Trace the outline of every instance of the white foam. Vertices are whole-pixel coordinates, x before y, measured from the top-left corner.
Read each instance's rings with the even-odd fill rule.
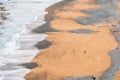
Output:
[[[3,34],[0,39],[0,43],[2,46],[0,50],[0,80],[24,80],[24,76],[29,72],[30,72],[30,70],[18,65],[23,63],[30,62],[36,55],[38,51],[34,46],[36,43],[45,39],[47,35],[43,34],[40,34],[30,33],[33,29],[45,23],[44,18],[45,13],[46,15],[45,8],[61,0],[10,0],[12,1],[5,0],[1,0],[1,2],[5,2],[4,3],[7,7],[7,11],[8,9],[10,13],[9,20],[4,23],[3,26],[5,29],[2,30]],[[4,68],[5,70],[2,69]]]

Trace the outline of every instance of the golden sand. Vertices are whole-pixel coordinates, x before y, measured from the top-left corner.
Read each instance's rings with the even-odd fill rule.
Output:
[[[96,8],[101,6],[99,5],[98,5],[93,2],[93,0],[83,0],[85,1],[81,0],[76,0],[72,3],[70,4],[72,5],[66,6],[62,9],[68,9],[74,11],[79,11],[85,9]]]
[[[78,25],[75,21],[67,19],[61,19],[63,20],[59,19],[54,19],[56,20],[51,21],[51,24],[53,28],[60,30],[70,30],[79,29],[80,28],[79,23]],[[75,26],[73,27],[70,26]]]
[[[120,71],[119,69],[116,73],[114,80],[120,80]]]
[[[71,5],[67,5],[62,8],[67,9],[67,11],[63,11],[59,10],[55,11],[55,15],[54,20],[51,21],[50,24],[52,28],[59,30],[61,30],[61,32],[52,32],[46,33],[48,36],[46,40],[51,41],[52,43],[52,45],[48,48],[41,50],[40,51],[37,56],[33,59],[33,62],[37,62],[40,66],[34,69],[25,77],[26,79],[27,80],[36,80],[58,80],[62,77],[69,76],[80,76],[93,75],[97,76],[99,75],[108,68],[111,64],[111,59],[108,54],[109,51],[115,48],[116,48],[117,44],[116,40],[110,32],[108,25],[103,21],[103,23],[94,25],[90,25],[86,26],[78,23],[74,21],[75,18],[81,16],[86,16],[88,15],[80,12],[77,12],[81,10],[82,9],[88,9],[93,8],[100,7],[100,6],[93,3],[92,2],[91,0],[76,0],[72,3],[69,4]],[[89,34],[80,34],[68,32],[71,30],[75,30],[76,29],[90,29],[96,31],[95,33]]]
[[[64,76],[80,76],[94,74],[100,73],[110,66],[111,61],[110,60],[109,56],[107,55],[108,51],[109,51],[116,47],[117,46],[112,44],[115,44],[114,39],[111,35],[108,29],[103,27],[99,33],[91,34],[77,34],[65,32],[53,33],[52,34],[50,33],[47,40],[52,41],[53,43],[53,45],[47,49],[43,50],[42,49],[40,53],[34,60],[34,62],[40,63],[42,65],[41,69],[43,70]],[[103,34],[106,33],[106,35]]]

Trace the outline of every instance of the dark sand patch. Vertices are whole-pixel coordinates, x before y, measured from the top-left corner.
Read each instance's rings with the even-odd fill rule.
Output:
[[[44,24],[34,29],[33,32],[37,33],[41,33],[52,32],[57,32],[58,30],[51,28],[51,26],[47,23]]]
[[[116,14],[117,14],[116,12],[116,8],[114,6],[114,1],[112,1],[112,4],[110,3],[111,1],[105,0],[107,1],[99,0],[95,0],[98,2],[96,3],[102,4],[101,7],[102,8],[89,9],[85,10],[81,10],[81,12],[91,15],[89,16],[83,17],[79,17],[74,20],[81,24],[86,25],[96,24],[99,23],[103,22],[107,19],[109,19],[110,22],[115,19],[116,19]],[[106,3],[105,5],[103,4]]]
[[[98,32],[96,31],[95,31],[87,29],[76,29],[78,30],[73,30],[69,32],[80,34],[90,34]]]
[[[115,16],[115,13],[117,12],[112,12],[111,9],[110,9],[107,7],[103,8],[103,7],[99,8],[95,8],[91,9],[81,10],[81,12],[91,15],[100,15],[100,17],[106,17],[104,16],[110,17]],[[108,8],[108,9],[107,10],[107,8]]]
[[[39,49],[43,49],[48,48],[51,44],[52,46],[52,43],[46,40],[44,40],[39,42],[34,46],[37,47]]]
[[[31,69],[35,68],[39,66],[38,64],[34,62],[29,62],[31,63],[24,63],[19,65],[22,66],[23,66],[29,69]]]
[[[102,19],[106,17],[105,16],[99,15],[91,15],[93,16],[83,17],[79,17],[75,19],[78,23],[85,25],[90,25],[100,23],[104,20]]]
[[[84,77],[67,77],[63,79],[60,80],[96,80],[96,78],[92,76],[88,76]]]
[[[117,4],[117,0],[94,0],[95,3],[98,4],[106,6],[104,5],[109,4],[113,6],[114,7],[118,6],[115,4]],[[112,5],[111,3],[112,1]]]

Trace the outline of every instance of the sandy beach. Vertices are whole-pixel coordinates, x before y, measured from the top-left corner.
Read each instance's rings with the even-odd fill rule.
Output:
[[[116,71],[119,67],[118,68],[119,63],[116,63],[118,58],[116,58],[118,54],[119,47],[118,46],[119,43],[118,36],[117,28],[115,27],[118,23],[118,21],[115,16],[117,11],[114,11],[115,10],[113,7],[117,7],[113,3],[112,7],[113,13],[110,14],[109,7],[111,8],[111,6],[109,2],[105,2],[102,0],[72,0],[64,0],[62,1],[57,3],[47,8],[46,10],[48,13],[45,17],[45,19],[46,23],[40,26],[33,30],[33,32],[40,33],[44,33],[48,35],[49,36],[45,39],[47,40],[42,41],[35,45],[40,49],[40,51],[37,55],[32,61],[33,62],[38,64],[37,68],[33,68],[31,72],[26,75],[25,78],[27,80],[97,80],[95,79],[102,80],[110,80],[114,79],[112,75],[115,75]],[[106,4],[105,8],[102,6]],[[112,52],[115,53],[113,57]],[[117,78],[120,75],[116,75]],[[116,79],[114,80],[119,80],[120,78]],[[119,74],[119,70],[118,73],[116,74]]]

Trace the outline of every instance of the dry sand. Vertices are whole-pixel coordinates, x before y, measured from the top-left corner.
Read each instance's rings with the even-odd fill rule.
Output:
[[[115,78],[114,76],[114,80],[120,80],[120,71],[119,69],[116,73]]]
[[[105,21],[104,19],[103,22],[99,24],[89,25],[84,25],[77,23],[74,19],[81,16],[87,16],[89,15],[81,12],[80,11],[80,10],[85,9],[99,8],[101,6],[93,3],[92,0],[75,0],[71,2],[70,2],[66,3],[70,5],[60,5],[61,8],[59,10],[58,8],[54,9],[53,19],[50,20],[48,24],[53,28],[57,30],[61,30],[58,32],[48,32],[46,33],[48,36],[46,40],[52,42],[52,45],[47,48],[40,50],[40,51],[37,56],[32,61],[38,63],[39,66],[36,68],[32,69],[32,70],[26,77],[25,76],[26,80],[58,80],[63,77],[70,76],[82,76],[91,75],[98,76],[102,74],[102,72],[106,70],[111,64],[111,59],[108,54],[108,52],[117,47],[117,43],[114,37],[111,33],[108,26],[109,26]],[[73,33],[69,31],[73,30],[77,30],[78,29],[83,29],[97,31],[94,33],[89,33],[91,34],[85,33]],[[49,17],[49,13],[47,16]]]

